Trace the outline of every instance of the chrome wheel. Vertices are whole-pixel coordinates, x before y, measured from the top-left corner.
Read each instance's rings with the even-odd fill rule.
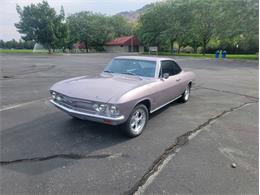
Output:
[[[180,100],[180,101],[184,103],[188,101],[189,99],[190,94],[191,90],[191,84],[188,84],[185,89],[185,90],[182,94]]]
[[[189,98],[190,92],[190,88],[191,87],[187,86],[185,91],[184,94],[184,99],[186,102]]]
[[[142,104],[138,104],[133,110],[126,122],[121,126],[127,135],[129,137],[133,138],[139,136],[144,130],[146,126],[147,122],[149,118],[148,110],[146,105]]]
[[[143,129],[146,123],[147,118],[146,115],[145,111],[141,108],[138,108],[132,115],[131,119],[130,120],[130,129],[133,133],[134,134],[140,134],[140,133]]]

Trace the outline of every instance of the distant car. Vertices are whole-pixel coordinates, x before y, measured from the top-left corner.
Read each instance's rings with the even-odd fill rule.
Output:
[[[58,108],[67,113],[73,117],[81,119],[99,122],[111,125],[122,125],[123,129],[130,137],[136,137],[142,133],[147,123],[150,114],[179,98],[183,102],[187,102],[190,95],[190,91],[194,77],[193,72],[184,72],[174,60],[170,58],[131,56],[121,56],[113,59],[100,75],[77,77],[58,82],[51,87],[50,91],[52,98],[51,102]]]

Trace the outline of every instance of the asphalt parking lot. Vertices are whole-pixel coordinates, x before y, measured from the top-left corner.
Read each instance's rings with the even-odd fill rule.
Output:
[[[95,54],[50,56],[46,55],[7,55],[1,54],[1,129],[0,134],[1,138],[0,173],[1,194],[77,194],[202,194],[216,193],[221,194],[258,194],[258,137],[259,133],[258,120],[258,61],[219,60],[213,59],[187,58],[175,58],[184,69],[195,72],[196,78],[192,91],[190,100],[185,104],[174,102],[152,115],[146,129],[142,135],[134,139],[126,138],[119,128],[86,121],[74,120],[69,116],[53,107],[49,102],[49,87],[57,81],[75,76],[99,73],[112,57],[121,54]]]

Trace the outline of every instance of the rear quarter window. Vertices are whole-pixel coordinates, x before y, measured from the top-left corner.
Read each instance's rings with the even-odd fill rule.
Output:
[[[165,61],[161,61],[161,63],[160,76],[161,78],[164,73],[168,73],[170,77],[171,76],[176,75],[180,73],[182,70],[176,62],[171,60],[163,60]]]

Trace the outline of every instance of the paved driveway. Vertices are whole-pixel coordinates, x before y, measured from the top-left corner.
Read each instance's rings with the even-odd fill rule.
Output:
[[[0,157],[1,183],[1,194],[29,193],[34,194],[45,194],[49,193],[69,194],[73,193],[88,194],[135,194],[218,193],[258,193],[258,61],[250,61],[222,60],[191,58],[175,58],[183,68],[195,72],[197,77],[193,88],[190,101],[185,104],[174,102],[153,114],[144,133],[135,139],[127,139],[119,128],[91,122],[74,120],[64,113],[59,111],[48,102],[49,88],[55,82],[66,78],[88,74],[99,73],[115,54],[97,54],[53,56],[43,55],[5,55],[1,54],[1,68],[2,72],[1,81],[1,153]],[[237,168],[232,168],[232,162]]]

